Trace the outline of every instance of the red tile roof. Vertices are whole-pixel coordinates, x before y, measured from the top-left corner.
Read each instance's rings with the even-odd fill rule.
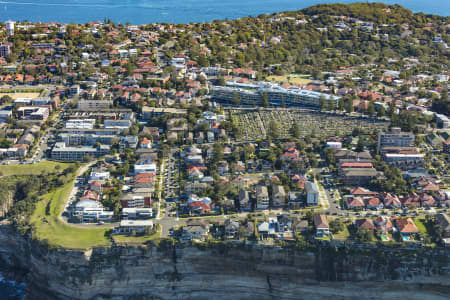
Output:
[[[341,164],[341,168],[371,168],[373,166],[372,163],[366,163],[360,162],[354,163],[346,162],[348,163],[343,163]]]
[[[411,218],[404,218],[402,219],[397,219],[396,221],[396,225],[400,233],[415,233],[420,232]]]
[[[359,230],[360,229],[364,229],[375,230],[376,228],[372,220],[370,219],[359,219],[355,221],[355,223]]]

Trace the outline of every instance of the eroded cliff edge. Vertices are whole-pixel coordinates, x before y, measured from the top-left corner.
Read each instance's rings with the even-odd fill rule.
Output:
[[[448,249],[379,249],[318,246],[313,249],[303,249],[224,244],[194,245],[188,246],[163,242],[158,245],[100,248],[88,250],[49,249],[15,231],[9,224],[0,225],[0,267],[6,276],[19,278],[26,281],[29,299],[242,299],[322,299],[329,296],[338,299],[356,298],[361,299],[445,299],[450,292],[450,262]]]

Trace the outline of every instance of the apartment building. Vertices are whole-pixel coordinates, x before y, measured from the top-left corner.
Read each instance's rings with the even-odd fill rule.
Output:
[[[256,188],[256,195],[257,203],[256,205],[257,209],[267,209],[269,206],[269,196],[267,187],[265,186],[258,185]]]
[[[305,183],[305,187],[307,195],[307,199],[306,204],[309,206],[315,206],[319,204],[319,190],[318,185],[314,182],[309,182],[309,181]]]
[[[146,106],[142,108],[142,116],[144,120],[149,120],[153,118],[153,117],[157,117],[161,116],[165,114],[169,114],[179,116],[186,116],[187,114],[187,110],[185,109],[171,108],[164,108],[148,107]]]
[[[0,44],[0,57],[6,57],[10,55],[11,51],[11,50],[10,46],[6,44],[2,44],[1,46]]]
[[[211,89],[212,98],[220,102],[232,103],[234,96],[239,95],[240,103],[246,105],[260,105],[263,95],[266,94],[270,104],[280,105],[283,99],[286,105],[296,106],[319,107],[321,99],[326,103],[333,102],[335,106],[338,104],[340,97],[323,93],[295,88],[285,88],[277,84],[261,82],[256,84],[244,84],[231,82],[227,82],[227,86],[213,86]]]
[[[395,127],[394,126],[389,133],[384,133],[382,132],[378,133],[378,152],[380,152],[383,147],[413,147],[414,145],[415,138],[413,133],[406,133],[404,132],[402,133],[400,128]]]
[[[57,142],[52,150],[51,155],[52,159],[58,160],[69,161],[82,161],[88,156],[96,157],[100,157],[109,153],[111,148],[107,145],[101,145],[97,148],[86,146],[78,147],[68,146],[63,142]]]
[[[82,110],[87,109],[101,110],[102,109],[108,109],[113,105],[113,101],[111,100],[81,100],[79,101],[78,102],[78,109]]]

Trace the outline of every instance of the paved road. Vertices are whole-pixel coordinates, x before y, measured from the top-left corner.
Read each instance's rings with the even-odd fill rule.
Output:
[[[67,224],[72,225],[74,224],[72,223],[68,223],[67,221],[67,217],[70,213],[68,209],[70,202],[76,198],[76,196],[80,190],[79,188],[80,186],[80,179],[81,175],[85,173],[90,167],[96,163],[96,161],[94,161],[82,166],[78,171],[75,178],[74,185],[70,193],[68,198],[66,199],[65,200],[64,208],[61,214],[58,216],[60,220],[61,221]]]

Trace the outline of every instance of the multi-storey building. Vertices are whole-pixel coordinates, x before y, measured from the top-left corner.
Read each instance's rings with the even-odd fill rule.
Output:
[[[4,45],[0,45],[0,57],[5,57],[9,56],[9,55],[11,52],[10,46],[6,44],[2,44]]]
[[[54,148],[52,150],[51,155],[52,159],[58,160],[69,161],[80,161],[84,160],[88,156],[99,157],[108,154],[110,151],[110,147],[107,145],[101,145],[97,148],[87,146],[79,147],[67,147],[64,142],[60,142],[55,144]]]
[[[384,147],[413,147],[414,145],[415,138],[413,133],[402,133],[400,128],[392,128],[390,133],[384,133],[380,132],[378,135],[378,152]]]
[[[227,82],[227,86],[213,86],[211,90],[212,98],[221,102],[232,103],[233,99],[238,96],[241,104],[246,105],[257,105],[261,103],[263,95],[267,95],[269,104],[280,105],[283,100],[286,105],[296,106],[319,107],[322,100],[326,104],[333,102],[336,107],[340,98],[340,97],[323,93],[295,88],[285,88],[276,84],[270,83],[246,84]]]

